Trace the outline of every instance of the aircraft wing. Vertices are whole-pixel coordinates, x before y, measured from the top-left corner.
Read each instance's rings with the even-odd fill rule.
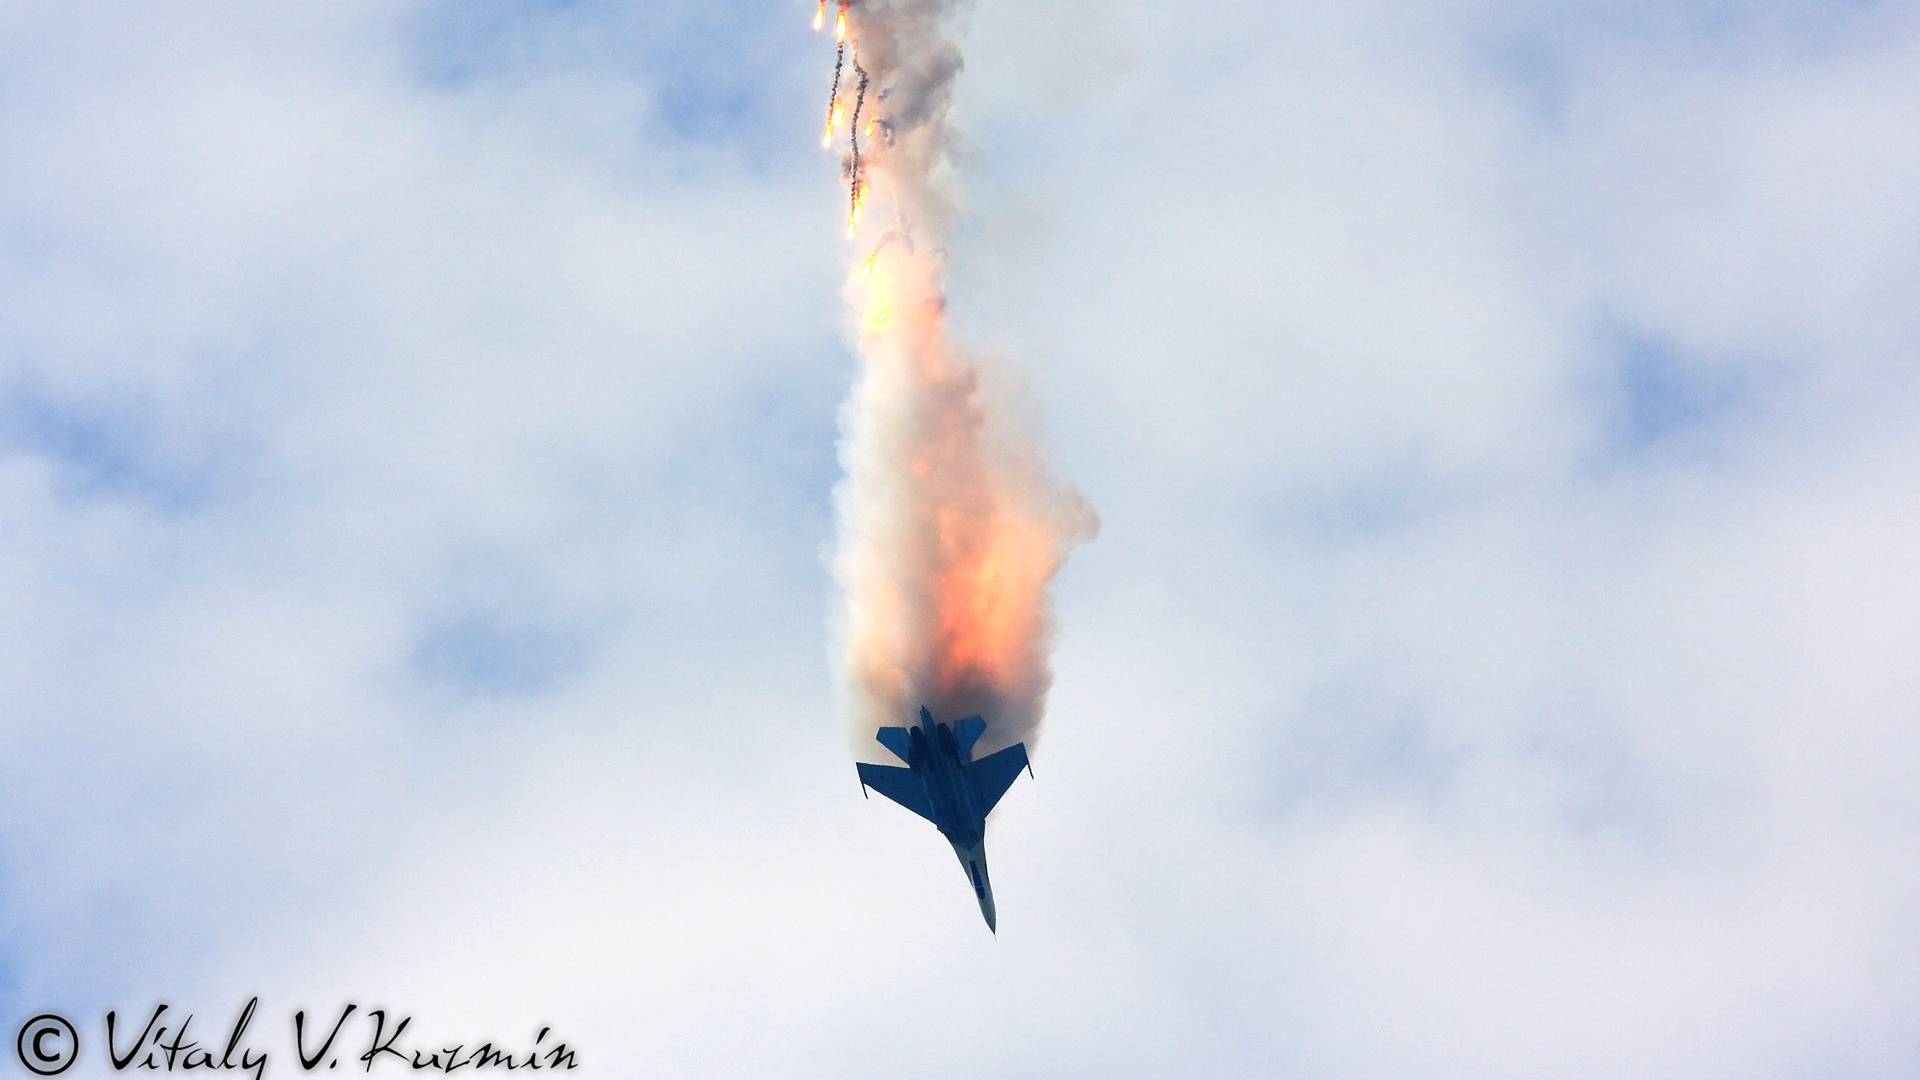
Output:
[[[983,814],[991,811],[1023,769],[1028,768],[1028,759],[1024,744],[1015,744],[985,758],[972,762],[967,770],[974,783],[980,809]]]
[[[935,820],[934,812],[923,783],[912,769],[859,762],[856,766],[863,786],[870,788],[931,822]]]

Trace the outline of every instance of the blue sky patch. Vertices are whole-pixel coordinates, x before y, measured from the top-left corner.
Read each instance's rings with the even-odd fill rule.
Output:
[[[484,697],[541,693],[555,688],[570,676],[587,668],[590,658],[590,643],[584,630],[560,620],[540,619],[517,612],[465,612],[435,621],[418,640],[411,657],[411,667],[423,681],[438,688],[452,690],[464,696]]]
[[[1707,431],[1720,422],[1741,400],[1741,387],[1736,375],[1687,363],[1673,341],[1647,334],[1620,334],[1613,345],[1607,391],[1607,434],[1610,445],[1616,452],[1637,453],[1686,436]]]
[[[163,420],[155,407],[129,403],[82,402],[60,399],[36,389],[22,388],[0,398],[0,445],[13,452],[38,456],[55,466],[64,490],[78,497],[132,499],[175,513],[190,511],[208,502],[230,475],[239,448],[215,436],[210,442],[207,424],[195,424],[197,446],[170,446],[163,432]]]
[[[639,5],[582,0],[540,0],[534,3],[511,3],[504,0],[447,0],[429,5],[416,22],[411,49],[415,71],[428,85],[458,92],[489,84],[517,84],[554,76],[577,80],[585,74],[610,75],[633,86],[636,97],[649,98],[652,129],[679,141],[793,158],[812,146],[814,113],[823,106],[832,49],[810,35],[805,7],[765,0],[720,5],[689,2]]]

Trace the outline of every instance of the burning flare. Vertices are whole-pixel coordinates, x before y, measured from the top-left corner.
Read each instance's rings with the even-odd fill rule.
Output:
[[[945,27],[964,0],[842,0],[835,22],[836,62],[828,109],[827,145],[847,118],[843,173],[848,187],[847,232],[857,245],[870,219],[884,222],[878,239],[856,249],[845,292],[856,315],[863,369],[843,419],[846,479],[837,492],[839,534],[838,577],[846,595],[845,666],[857,753],[871,757],[875,729],[899,724],[925,705],[941,716],[983,715],[990,727],[981,751],[1035,738],[1050,681],[1051,609],[1045,590],[1073,544],[1093,536],[1098,522],[1085,500],[1047,476],[1015,394],[992,366],[954,344],[946,332],[943,237],[953,214],[949,194],[934,178],[945,164],[950,138],[945,118],[961,58]],[[842,111],[842,74],[849,60],[854,80],[851,116]],[[863,147],[878,126],[884,138]]]

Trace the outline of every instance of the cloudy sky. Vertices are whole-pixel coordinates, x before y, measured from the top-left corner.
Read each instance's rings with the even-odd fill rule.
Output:
[[[219,1026],[259,994],[261,1043],[284,1048],[293,1010],[383,1005],[413,1016],[422,1044],[564,1036],[590,1076],[1911,1078],[1920,1062],[1920,5],[1866,0],[1212,3],[979,0],[966,31],[951,310],[959,334],[1022,370],[1054,469],[1093,500],[1105,526],[1058,580],[1061,637],[1047,729],[990,833],[1001,933],[988,936],[950,850],[915,817],[858,797],[833,664],[832,504],[840,407],[854,375],[836,169],[815,142],[831,57],[804,0],[343,0],[312,2],[0,3],[0,856],[0,1032],[47,1008],[83,1023],[168,1002]],[[109,1073],[96,1045],[74,1075]]]

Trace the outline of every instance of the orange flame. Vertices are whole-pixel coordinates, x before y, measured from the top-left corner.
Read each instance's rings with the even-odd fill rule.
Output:
[[[942,505],[935,516],[944,567],[936,586],[937,616],[934,693],[941,697],[962,697],[979,685],[997,687],[1018,684],[1037,627],[1042,590],[1058,566],[1057,545],[1051,537],[1021,527],[1021,523],[994,516],[982,520],[975,511]]]
[[[1046,588],[1073,545],[1091,537],[1098,523],[1082,498],[1048,477],[1017,409],[1007,410],[989,372],[948,338],[939,210],[944,202],[934,175],[948,139],[939,118],[890,111],[884,146],[867,162],[861,141],[880,131],[876,107],[887,99],[861,96],[866,106],[849,125],[843,177],[852,190],[843,207],[849,240],[858,238],[871,178],[877,180],[885,233],[860,261],[846,294],[856,316],[865,371],[855,389],[848,442],[842,446],[852,492],[842,509],[842,552],[837,569],[848,599],[847,668],[861,754],[869,753],[873,727],[900,723],[924,704],[945,720],[981,712],[997,738],[1032,739],[1044,711],[1052,621]],[[871,64],[854,61],[864,91],[870,65],[884,93],[906,90],[904,101],[949,77],[920,62],[944,43],[918,25],[893,19],[891,4],[862,10]],[[839,0],[835,37],[854,50],[847,0]],[[846,119],[838,100],[830,102],[827,143]],[[893,240],[898,247],[878,274],[878,257]]]
[[[820,0],[815,13],[812,24],[813,30],[817,32],[821,29],[823,25],[826,6],[826,0]]]

